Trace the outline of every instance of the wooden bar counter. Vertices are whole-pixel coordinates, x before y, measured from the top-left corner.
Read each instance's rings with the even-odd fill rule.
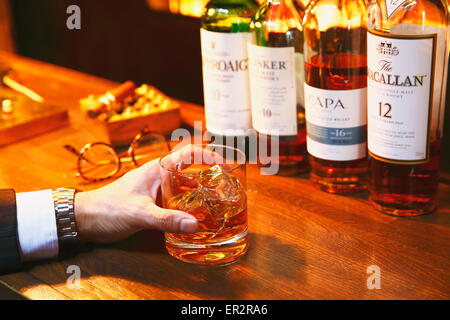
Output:
[[[292,177],[260,176],[258,167],[248,166],[249,252],[236,263],[223,267],[209,267],[190,265],[174,259],[165,252],[163,233],[156,231],[146,231],[118,244],[110,245],[84,244],[72,254],[58,260],[26,264],[22,272],[0,276],[0,281],[30,299],[450,299],[450,186],[444,177],[440,186],[440,205],[436,213],[414,218],[396,218],[379,213],[368,204],[366,192],[352,197],[327,194],[314,189],[306,176]],[[62,147],[69,143],[79,148],[88,142],[105,141],[106,137],[82,115],[78,108],[78,100],[92,93],[99,94],[113,87],[115,83],[74,71],[0,52],[0,58],[10,63],[20,76],[21,81],[44,97],[48,103],[69,108],[70,126],[7,146],[0,149],[0,188],[15,188],[17,192],[22,192],[66,186],[87,190],[99,187],[101,183],[87,184],[75,177],[77,159]],[[72,264],[81,268],[81,289],[70,289],[65,283],[71,274],[65,273]],[[378,266],[381,273],[381,289],[368,290],[369,266]],[[188,124],[202,115],[201,108],[183,103],[182,116]]]

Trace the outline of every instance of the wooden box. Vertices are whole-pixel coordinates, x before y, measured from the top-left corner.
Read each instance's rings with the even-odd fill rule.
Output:
[[[11,143],[38,135],[68,125],[68,113],[66,109],[60,107],[37,102],[30,99],[9,89],[0,87],[0,108],[3,102],[9,100],[14,111],[11,113],[5,113],[0,109],[0,147]]]
[[[133,93],[123,102],[116,102],[113,95],[111,102],[108,102],[112,93],[121,91],[119,87],[103,96],[93,96],[80,100],[80,107],[87,115],[93,110],[92,106],[97,107],[105,101],[101,107],[110,103],[110,104],[104,112],[97,116],[96,123],[101,125],[105,130],[111,145],[116,146],[122,146],[129,145],[137,135],[145,128],[151,131],[168,135],[174,130],[180,127],[181,121],[179,103],[167,96],[157,89],[151,86],[144,85],[134,90],[134,84],[130,84],[120,85],[123,88],[133,89]]]
[[[130,144],[137,134],[144,128],[148,128],[149,130],[165,134],[169,134],[174,130],[180,127],[180,112],[178,104],[172,106],[169,108],[162,110],[128,118],[126,117],[113,117],[106,121],[101,121],[107,132],[110,142],[114,146],[121,146]]]

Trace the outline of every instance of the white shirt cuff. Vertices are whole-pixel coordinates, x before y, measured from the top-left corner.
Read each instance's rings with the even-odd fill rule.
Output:
[[[22,261],[28,261],[44,259],[49,259],[57,257],[59,249],[54,204],[51,190],[46,190],[42,191],[20,193],[16,194],[18,237]]]

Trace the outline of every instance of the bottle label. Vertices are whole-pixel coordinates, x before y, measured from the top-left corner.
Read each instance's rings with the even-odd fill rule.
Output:
[[[370,31],[368,35],[368,146],[370,155],[381,161],[402,164],[414,164],[427,162],[429,156],[429,132],[432,101],[432,91],[434,75],[435,35],[386,36]]]
[[[295,64],[296,64],[294,47],[285,47],[275,48],[259,46],[248,43],[251,97],[253,126],[259,133],[281,136],[297,136],[297,100]]]
[[[207,130],[214,134],[223,135],[246,135],[251,127],[251,114],[249,86],[247,43],[250,39],[250,33],[245,32],[239,33],[230,33],[212,32],[201,28],[201,42],[203,66],[203,77],[205,110],[206,126]]]
[[[336,161],[347,161],[361,159],[366,157],[366,145],[367,127],[366,122],[367,88],[348,90],[329,90],[314,88],[305,83],[305,112],[307,127],[307,149],[310,154],[320,159]]]

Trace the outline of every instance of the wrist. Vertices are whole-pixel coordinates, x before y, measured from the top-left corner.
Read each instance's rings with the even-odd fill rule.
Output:
[[[77,223],[77,226],[80,239],[81,237],[82,239],[86,232],[86,220],[87,222],[86,215],[87,215],[89,211],[89,207],[90,197],[89,192],[80,192],[75,194],[74,203],[74,209],[75,219]]]
[[[108,216],[104,213],[111,214],[112,210],[108,205],[111,203],[102,201],[104,197],[98,189],[90,191],[77,193],[75,196],[74,208],[75,216],[77,223],[78,232],[80,239],[90,241],[97,241],[99,237],[101,237],[100,233],[103,231],[99,226]]]

